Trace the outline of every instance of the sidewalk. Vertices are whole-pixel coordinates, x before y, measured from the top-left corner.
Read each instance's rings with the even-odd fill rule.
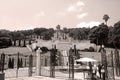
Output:
[[[117,77],[116,75],[115,80],[120,80],[120,77]]]
[[[65,80],[67,79],[57,78],[53,78],[40,76],[36,76],[32,77],[25,77],[13,78],[7,78],[4,80]]]
[[[68,78],[56,77],[58,78],[53,78],[40,76],[35,76],[33,77],[25,77],[13,78],[7,78],[4,80],[70,80]],[[82,79],[74,79],[77,80],[84,80]]]
[[[57,74],[55,74],[56,76],[57,77],[53,78],[42,76],[36,76],[36,74],[37,73],[33,73],[33,75],[32,77],[28,77],[28,68],[20,68],[18,74],[19,77],[18,78],[14,78],[16,77],[16,69],[11,69],[5,70],[5,78],[6,76],[5,80],[68,80],[69,76],[69,74],[67,73],[62,73],[58,71],[54,72]],[[75,80],[84,80],[84,77],[88,76],[87,75],[87,73],[84,74],[83,72],[78,72],[74,74],[74,76]],[[120,77],[115,76],[115,80],[120,80]],[[36,72],[35,71],[35,69],[33,69],[33,72]],[[46,76],[48,76],[50,75],[47,75],[45,72]],[[44,72],[43,70],[42,72]],[[20,77],[21,76],[23,77]]]
[[[60,77],[53,78],[42,76],[33,76],[31,77],[24,77],[12,78],[5,78],[5,80],[70,80],[68,78],[64,78]],[[115,80],[120,80],[120,77],[115,77]],[[79,79],[81,78],[77,79],[74,80],[85,80],[83,79]],[[101,79],[100,78],[100,80],[101,80]]]
[[[28,77],[28,68],[20,68],[18,72],[18,78],[16,78],[16,69],[11,69],[5,70],[5,80],[68,80],[69,76],[69,74],[67,73],[63,73],[59,71],[56,71],[55,73],[56,77],[54,78],[47,77],[43,76],[36,76],[35,69],[33,69],[33,73],[32,77]],[[74,77],[75,79],[76,80],[83,80],[84,78],[83,73],[81,72],[77,73],[79,72],[75,73]],[[43,75],[50,76],[49,71],[47,74],[43,69],[42,74]]]

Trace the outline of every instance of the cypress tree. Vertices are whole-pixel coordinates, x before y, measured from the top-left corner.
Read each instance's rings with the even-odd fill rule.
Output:
[[[11,59],[10,57],[8,63],[8,68],[11,68],[11,63],[12,65]]]
[[[21,57],[20,64],[21,69],[23,66],[23,61]]]
[[[27,55],[25,55],[25,61],[24,59],[25,63],[24,66],[26,67],[27,66],[27,62],[26,61]]]
[[[24,38],[23,47],[26,47],[26,40]]]
[[[31,45],[31,40],[29,40],[29,45]]]
[[[19,38],[18,42],[19,40],[18,45],[19,46],[21,46],[21,40]]]
[[[17,67],[18,68],[20,68],[21,63],[20,62],[20,58],[18,58]]]
[[[12,58],[12,68],[14,68],[14,58]]]
[[[14,46],[16,46],[16,40],[14,40]]]

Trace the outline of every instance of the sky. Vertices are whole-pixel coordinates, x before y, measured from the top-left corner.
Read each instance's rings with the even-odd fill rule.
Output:
[[[54,28],[59,24],[62,28],[65,27],[71,28],[86,27],[91,27],[97,25],[104,22],[103,19],[102,20],[104,14],[108,14],[110,18],[108,21],[108,25],[111,26],[112,26],[117,22],[120,20],[120,11],[119,6],[120,0],[0,0],[0,29],[15,30],[21,30],[32,29],[37,27]]]

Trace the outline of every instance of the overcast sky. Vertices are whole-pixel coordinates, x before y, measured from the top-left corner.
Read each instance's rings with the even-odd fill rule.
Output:
[[[56,26],[56,25],[60,24],[63,27],[74,27],[90,26],[97,25],[105,21],[102,20],[104,14],[108,14],[110,17],[109,22],[108,20],[108,25],[113,25],[120,20],[120,11],[119,7],[120,3],[120,0],[0,0],[0,29],[16,30],[27,29],[31,29],[37,27],[55,28]]]

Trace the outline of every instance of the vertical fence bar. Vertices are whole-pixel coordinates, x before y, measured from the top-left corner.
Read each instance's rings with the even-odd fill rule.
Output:
[[[52,47],[50,54],[50,77],[54,76],[53,75],[52,67],[53,61],[52,63],[53,59],[53,56],[52,58],[53,54],[53,49]]]
[[[14,58],[12,58],[12,70],[14,67]]]
[[[56,56],[57,52],[56,45],[54,45],[54,49],[53,47],[50,54],[51,61],[50,59],[51,66],[50,64],[50,77],[53,77],[54,79],[55,75],[55,70],[56,60]]]
[[[16,46],[16,39],[14,39],[14,44],[12,45]]]
[[[70,71],[70,54],[71,50],[70,52],[71,49],[70,49],[68,54],[69,62],[69,80],[71,78]]]
[[[101,61],[105,68],[105,77],[108,78],[108,74],[107,67],[107,61],[106,50],[105,51],[104,47],[102,47],[101,52]]]
[[[32,72],[33,62],[33,57],[32,53],[29,57],[29,67],[28,72],[29,72],[28,76],[32,76]]]
[[[115,58],[115,65],[116,75],[119,76],[119,52],[116,48],[114,52],[115,56],[114,60]]]
[[[30,46],[32,42],[30,41],[32,40],[29,40],[29,44]]]
[[[51,73],[52,69],[52,50],[51,48],[50,55],[50,77],[52,77],[52,71]]]
[[[69,53],[69,79],[70,79],[74,80],[74,56],[72,48],[70,48]]]
[[[2,74],[4,72],[4,68],[5,60],[5,56],[4,51],[1,55],[2,67]]]
[[[39,77],[41,74],[41,54],[42,52],[39,47],[38,50],[36,52],[36,58],[37,56],[36,61],[36,73]]]
[[[74,80],[74,57],[72,55],[72,80]]]
[[[114,70],[114,66],[113,57],[113,51],[111,51],[111,56],[112,60],[111,58],[112,63],[113,75],[113,80],[115,80]]]
[[[19,61],[19,53],[18,51],[17,58],[17,64],[16,75],[16,79],[18,76],[19,64],[20,64]]]
[[[21,44],[21,39],[19,39],[18,41],[18,45],[20,48]]]
[[[27,55],[25,55],[25,60],[24,67],[28,66],[27,65],[27,62],[26,61]]]
[[[24,38],[23,43],[23,47],[26,47],[26,40]]]

